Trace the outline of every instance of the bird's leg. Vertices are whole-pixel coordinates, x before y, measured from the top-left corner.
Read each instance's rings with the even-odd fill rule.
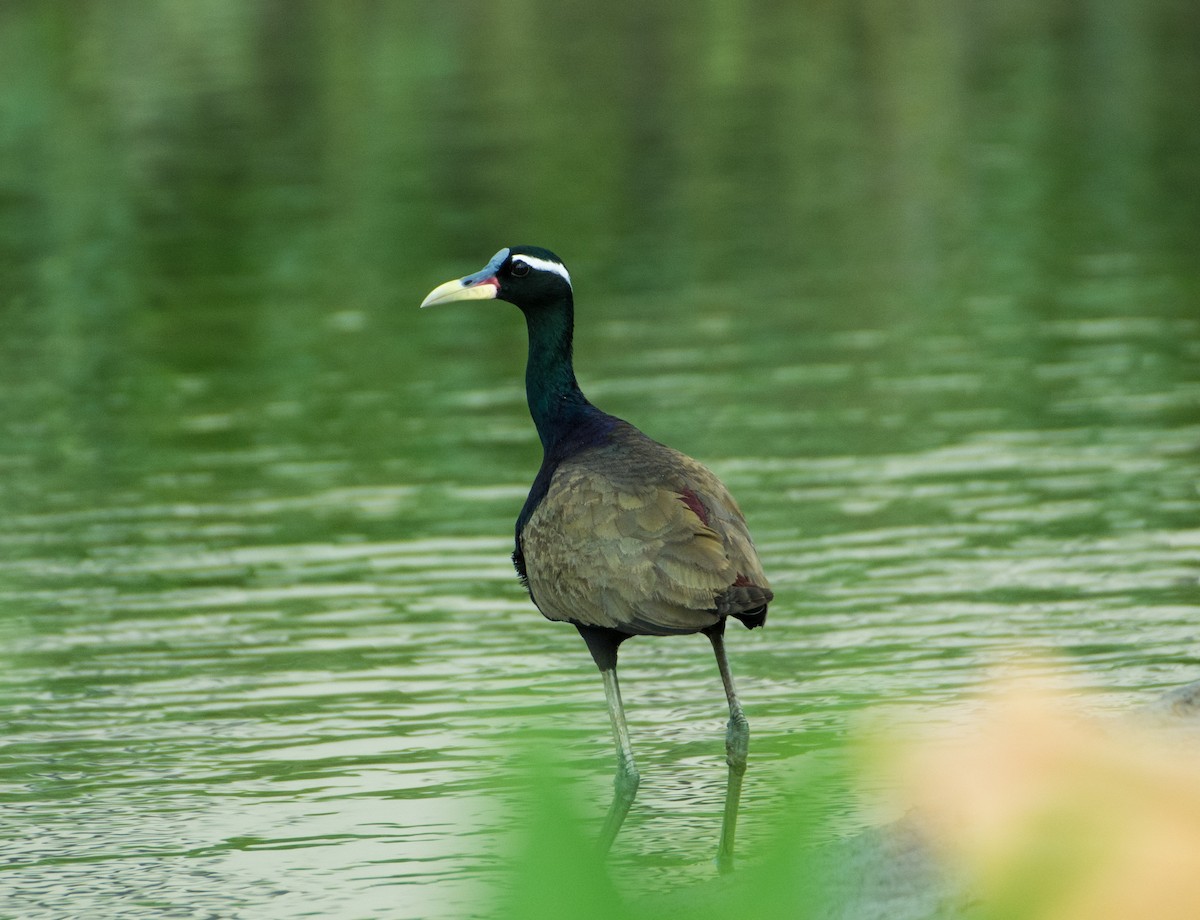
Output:
[[[736,826],[743,778],[747,764],[749,737],[749,726],[736,692],[723,643],[724,619],[705,632],[712,644],[727,698],[730,714],[727,726],[726,748],[729,771],[722,828],[717,858],[718,870],[724,874],[733,870]]]
[[[603,826],[600,839],[601,852],[607,853],[622,825],[634,799],[640,782],[640,777],[634,760],[622,703],[615,665],[610,668],[601,670],[611,723],[617,750],[617,769],[614,781],[614,797]]]

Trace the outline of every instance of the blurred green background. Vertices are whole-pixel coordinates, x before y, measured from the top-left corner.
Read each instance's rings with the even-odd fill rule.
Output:
[[[1010,649],[1038,647],[1078,674],[1097,708],[1119,708],[1196,677],[1200,517],[1200,10],[1183,0],[974,3],[604,3],[13,2],[0,5],[0,792],[8,829],[0,911],[16,916],[456,916],[471,909],[521,811],[499,767],[530,732],[549,737],[598,824],[614,766],[599,678],[573,629],[541,620],[508,566],[512,523],[541,457],[522,394],[524,324],[505,304],[415,309],[436,283],[476,270],[502,245],[542,244],[564,257],[575,281],[579,380],[593,401],[712,466],[740,498],[778,595],[767,630],[729,640],[753,735],[742,831],[747,853],[789,801],[796,771],[825,752],[848,712],[868,702],[916,710],[928,719]],[[614,857],[639,891],[710,876],[723,792],[723,697],[705,641],[632,641],[622,653],[625,696],[644,785]],[[832,822],[853,825],[849,802],[831,802]]]

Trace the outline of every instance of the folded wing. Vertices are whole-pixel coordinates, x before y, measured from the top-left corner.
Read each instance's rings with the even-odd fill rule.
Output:
[[[563,462],[555,472],[547,493],[526,524],[521,539],[530,593],[544,615],[552,619],[646,634],[690,633],[714,624],[723,615],[741,616],[748,625],[760,625],[772,596],[739,507],[717,477],[695,460],[637,434],[638,443],[596,447]]]

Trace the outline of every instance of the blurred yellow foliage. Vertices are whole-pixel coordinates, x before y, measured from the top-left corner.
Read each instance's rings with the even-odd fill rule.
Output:
[[[1061,694],[1027,681],[1009,681],[993,688],[967,726],[892,749],[882,761],[901,800],[915,807],[915,814],[932,844],[968,888],[982,917],[1019,917],[1025,920],[1192,920],[1200,919],[1200,744],[1129,720],[1086,719]]]

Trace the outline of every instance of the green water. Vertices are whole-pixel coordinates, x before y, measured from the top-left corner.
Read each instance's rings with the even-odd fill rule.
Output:
[[[799,768],[822,752],[858,705],[901,707],[931,719],[996,663],[1033,649],[1073,674],[1088,707],[1122,709],[1200,674],[1200,14],[1184,3],[820,4],[332,4],[164,1],[66,6],[18,2],[0,8],[0,900],[2,917],[443,917],[469,913],[503,855],[497,832],[521,820],[504,775],[527,734],[553,746],[598,828],[614,767],[600,680],[575,631],[536,614],[508,564],[512,525],[540,456],[523,397],[524,326],[505,304],[415,309],[435,284],[477,269],[504,244],[544,244],[566,259],[577,290],[577,372],[592,401],[711,465],[739,497],[778,595],[765,631],[731,633],[729,646],[753,733],[741,841],[750,854]],[[695,637],[627,643],[621,673],[643,785],[614,859],[636,889],[711,875],[723,791],[724,699],[705,639]]]

